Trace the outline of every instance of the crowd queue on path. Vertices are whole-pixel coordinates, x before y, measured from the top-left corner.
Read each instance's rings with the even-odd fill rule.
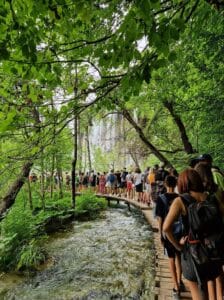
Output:
[[[152,207],[153,215],[157,220],[161,242],[164,248],[164,252],[168,258],[170,271],[173,283],[172,298],[175,300],[181,299],[181,294],[186,288],[182,280],[182,275],[190,291],[193,300],[224,300],[223,282],[224,278],[223,274],[224,266],[224,174],[219,168],[214,166],[211,155],[205,153],[199,157],[191,160],[189,166],[179,174],[174,168],[165,169],[164,164],[156,165],[149,167],[143,172],[138,167],[133,171],[129,171],[125,168],[121,171],[114,171],[99,173],[94,171],[76,174],[75,180],[77,192],[82,192],[90,188],[95,193],[115,195],[138,201]],[[71,189],[71,176],[67,171],[64,178],[67,189]],[[59,179],[55,173],[55,183],[57,186]]]
[[[138,167],[133,171],[129,171],[125,168],[121,171],[117,171],[111,170],[108,172],[102,172],[100,173],[93,170],[90,172],[76,174],[76,179],[75,177],[77,191],[81,192],[90,189],[96,193],[107,194],[126,197],[130,199],[138,201],[154,207],[157,197],[161,192],[165,190],[163,183],[166,176],[170,174],[176,176],[178,175],[175,169],[171,168],[166,171],[163,164],[157,164],[152,167],[148,167],[143,173]],[[71,186],[71,177],[66,171],[65,179],[65,183],[68,188],[72,187]]]

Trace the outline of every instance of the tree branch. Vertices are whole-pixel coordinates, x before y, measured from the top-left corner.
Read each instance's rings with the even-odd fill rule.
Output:
[[[122,111],[123,115],[135,129],[138,134],[140,138],[144,143],[152,152],[155,156],[167,166],[171,166],[172,168],[172,165],[161,153],[153,144],[149,142],[149,141],[144,134],[142,130],[134,120],[131,115],[128,111],[129,110],[123,109]]]
[[[172,102],[166,101],[165,100],[164,105],[170,113],[173,119],[179,130],[182,142],[184,146],[185,151],[187,154],[191,154],[195,152],[191,144],[187,135],[187,133],[184,125],[180,117],[175,113]]]

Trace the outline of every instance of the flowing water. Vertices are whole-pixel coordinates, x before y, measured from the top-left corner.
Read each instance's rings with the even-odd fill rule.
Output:
[[[54,234],[47,243],[47,249],[53,259],[52,263],[32,277],[20,277],[9,275],[0,277],[0,300],[78,300],[86,300],[95,299],[99,300],[120,299],[153,299],[152,293],[153,289],[154,272],[153,263],[153,246],[151,229],[139,212],[135,211],[130,212],[125,209],[108,209],[102,218],[94,221],[82,222],[75,222],[72,227],[66,232]]]

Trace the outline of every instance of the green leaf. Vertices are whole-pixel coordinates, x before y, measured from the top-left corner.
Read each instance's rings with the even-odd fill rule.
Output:
[[[2,133],[6,131],[10,128],[17,113],[15,110],[10,111],[7,115],[6,118],[6,119],[1,120],[0,123],[0,132]]]

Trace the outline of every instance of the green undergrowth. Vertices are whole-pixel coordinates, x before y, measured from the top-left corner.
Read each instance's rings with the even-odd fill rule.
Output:
[[[50,220],[62,220],[68,216],[74,214],[76,218],[84,214],[88,216],[88,219],[92,219],[97,218],[102,210],[106,209],[106,203],[105,199],[97,198],[91,191],[87,191],[80,196],[76,196],[76,206],[74,211],[71,205],[71,196],[69,192],[65,192],[63,198],[59,199],[58,195],[54,195],[53,200],[46,196],[45,203],[45,210],[41,206],[42,202],[38,194],[33,193],[32,202],[33,200],[33,210],[30,210],[27,199],[27,194],[23,191],[21,191],[16,200],[14,205],[0,224],[0,270],[3,271],[33,271],[37,270],[41,263],[45,262],[48,257],[47,251],[44,247],[47,236],[44,225]]]

